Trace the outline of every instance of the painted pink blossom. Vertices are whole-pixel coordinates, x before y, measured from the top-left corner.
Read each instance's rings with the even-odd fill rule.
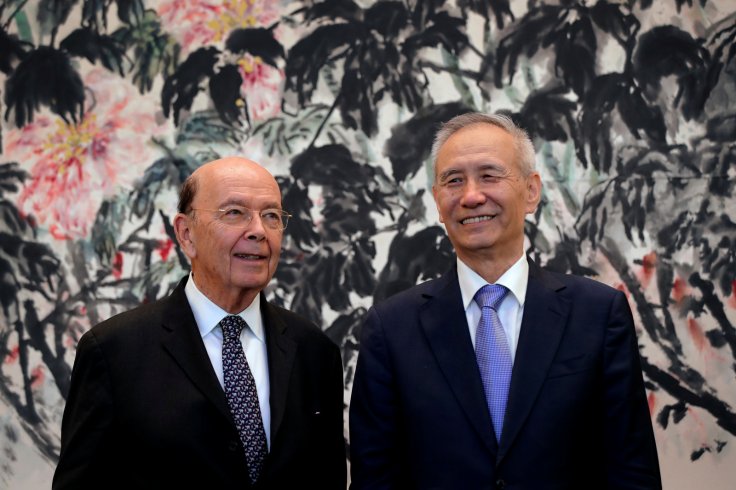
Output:
[[[18,208],[25,215],[33,215],[38,224],[47,226],[50,233],[57,239],[85,238],[103,200],[112,195],[121,187],[129,186],[151,162],[154,150],[141,142],[141,135],[154,136],[163,132],[156,122],[149,102],[141,101],[141,97],[133,86],[101,69],[93,69],[84,78],[87,90],[86,111],[78,123],[66,122],[54,115],[41,114],[32,122],[22,128],[8,132],[6,150],[8,157],[29,168],[31,176],[18,198]]]
[[[261,1],[255,0],[202,1],[180,0],[170,0],[161,3],[158,11],[164,26],[179,42],[185,55],[203,46],[222,44],[233,29],[240,28],[269,27],[279,19],[277,2],[270,0]],[[248,107],[250,117],[255,120],[266,119],[279,113],[284,74],[282,70],[265,63],[259,58],[246,53],[233,62],[238,64],[243,81],[241,88],[241,94]]]
[[[223,1],[207,0],[167,0],[159,3],[158,11],[163,27],[177,39],[185,55],[203,46],[223,42],[232,30],[237,28],[268,27],[279,19],[278,2],[271,0],[227,0]]]
[[[241,93],[247,103],[250,116],[256,120],[262,120],[277,115],[280,111],[280,98],[284,76],[283,71],[265,63],[259,58],[247,54],[239,61],[239,68],[243,81],[241,88]]]

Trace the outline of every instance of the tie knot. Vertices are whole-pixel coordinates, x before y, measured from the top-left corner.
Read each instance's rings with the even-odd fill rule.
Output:
[[[236,315],[229,315],[222,319],[220,323],[223,333],[224,338],[229,339],[238,338],[243,328],[247,326],[247,323],[240,316]]]
[[[477,291],[474,297],[474,300],[480,308],[487,307],[497,310],[500,304],[506,295],[508,290],[505,286],[496,284],[487,284]]]

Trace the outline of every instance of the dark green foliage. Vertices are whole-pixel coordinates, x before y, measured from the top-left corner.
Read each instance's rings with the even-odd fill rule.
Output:
[[[7,107],[4,119],[8,120],[12,110],[15,123],[19,128],[32,121],[34,113],[42,106],[46,106],[59,115],[67,122],[81,120],[84,109],[84,88],[81,78],[72,66],[68,55],[64,52],[50,47],[42,46],[31,52],[7,79],[5,96],[4,100]]]
[[[100,61],[104,67],[111,71],[116,71],[121,77],[124,73],[123,67],[124,47],[120,41],[114,37],[99,34],[94,30],[87,28],[79,28],[68,35],[60,44],[61,49],[67,51],[70,55],[75,56],[84,57],[92,63]]]
[[[209,84],[209,93],[215,107],[222,121],[228,124],[233,124],[238,122],[243,112],[247,113],[247,108],[245,100],[241,95],[240,91],[243,80],[238,68],[236,65],[229,64],[224,66],[216,73],[210,77]],[[242,109],[237,103],[242,104]]]
[[[391,137],[385,141],[384,153],[391,161],[394,179],[399,183],[411,177],[421,168],[425,160],[429,157],[434,136],[441,123],[448,120],[457,115],[470,111],[472,109],[460,103],[452,103],[428,106],[418,110],[416,114],[403,123],[395,125],[391,131]]]
[[[166,79],[162,92],[162,104],[164,115],[168,117],[172,110],[175,124],[178,124],[181,110],[190,108],[196,96],[202,89],[202,83],[214,74],[214,67],[220,54],[219,49],[212,47],[198,49],[191,53],[188,57],[176,70],[174,74]]]
[[[6,33],[5,30],[0,29],[0,71],[6,74],[11,73],[13,65],[25,56],[26,50],[30,47],[28,43],[24,43],[18,40],[17,36]]]
[[[254,56],[260,57],[264,62],[274,67],[278,68],[278,60],[285,57],[283,46],[273,37],[273,27],[267,29],[263,28],[236,29],[231,32],[226,42],[226,48],[233,53],[249,53]]]

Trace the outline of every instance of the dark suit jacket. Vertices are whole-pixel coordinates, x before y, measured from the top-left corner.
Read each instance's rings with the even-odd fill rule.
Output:
[[[645,489],[661,488],[657,455],[640,366],[636,334],[625,294],[592,280],[542,271],[530,261],[530,275],[500,446],[496,441],[463,308],[456,270],[397,295],[371,309],[364,325],[350,408],[350,441],[352,489],[414,489],[574,489],[599,490],[608,488]]]
[[[225,394],[215,375],[184,292],[185,278],[169,297],[116,316],[91,329],[80,339],[62,424],[61,453],[52,488],[116,488],[134,489],[147,488],[250,488],[244,452],[228,408]],[[306,488],[344,489],[346,484],[345,445],[343,435],[343,394],[342,365],[339,350],[317,327],[302,318],[262,300],[261,306],[265,328],[270,382],[271,448],[256,488],[273,489]]]

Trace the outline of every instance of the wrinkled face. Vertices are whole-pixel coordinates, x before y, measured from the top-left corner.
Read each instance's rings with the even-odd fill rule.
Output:
[[[523,176],[518,165],[516,151],[513,137],[502,128],[489,124],[474,124],[456,132],[442,145],[437,156],[433,192],[440,218],[459,257],[467,264],[479,259],[517,260],[523,252],[525,214],[534,212],[540,199],[541,181],[536,171],[528,176]]]
[[[191,207],[195,210],[187,215],[178,214],[175,222],[180,243],[190,259],[196,285],[207,296],[218,305],[231,312],[240,311],[248,306],[257,293],[267,285],[275,272],[280,254],[283,231],[264,226],[259,213],[267,209],[281,209],[281,197],[279,187],[274,179],[266,170],[254,163],[244,159],[231,158],[217,161],[203,166],[198,171],[197,189]],[[230,205],[244,206],[254,211],[252,220],[246,224],[232,225],[218,218],[221,214],[216,211]]]

